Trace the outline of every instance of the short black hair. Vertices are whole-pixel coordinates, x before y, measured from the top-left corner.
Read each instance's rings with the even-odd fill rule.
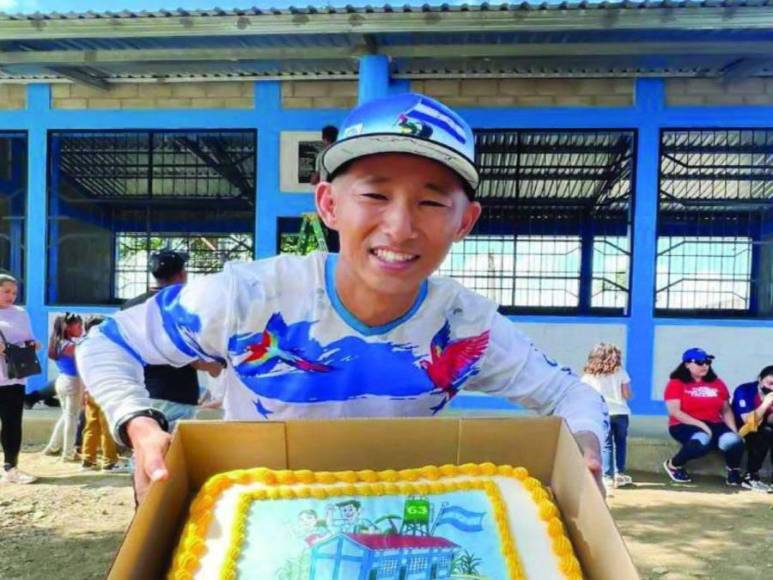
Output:
[[[149,264],[149,271],[157,280],[167,280],[182,272],[188,259],[187,254],[169,249],[165,249],[151,254]]]
[[[681,362],[679,366],[670,374],[670,378],[673,379],[679,380],[684,383],[688,383],[695,382],[685,362]],[[718,379],[718,377],[711,366],[709,368],[708,372],[704,378],[708,382],[712,382]]]
[[[339,131],[338,128],[332,125],[328,125],[323,127],[321,131],[322,139],[330,143],[337,141]]]

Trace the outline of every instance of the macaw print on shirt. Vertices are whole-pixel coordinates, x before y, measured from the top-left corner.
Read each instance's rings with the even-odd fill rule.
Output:
[[[261,402],[260,397],[291,403],[339,402],[371,396],[399,399],[414,399],[428,395],[438,395],[441,401],[429,408],[436,414],[456,395],[466,380],[478,372],[477,365],[488,344],[489,331],[473,337],[450,340],[450,326],[447,321],[431,341],[429,357],[417,352],[414,345],[385,342],[368,342],[357,336],[347,336],[323,346],[309,334],[314,323],[303,321],[287,325],[280,313],[274,313],[262,332],[235,335],[228,341],[229,356],[241,382],[259,397],[256,408],[265,417],[272,413],[265,402]]]

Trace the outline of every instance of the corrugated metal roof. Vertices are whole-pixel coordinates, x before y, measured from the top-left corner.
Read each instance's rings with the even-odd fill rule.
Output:
[[[416,3],[369,5],[303,6],[282,8],[134,11],[0,15],[0,79],[66,78],[62,71],[76,69],[99,82],[141,78],[258,78],[290,76],[349,78],[357,74],[357,56],[377,52],[392,57],[394,76],[409,78],[456,76],[720,76],[743,59],[759,59],[745,73],[748,77],[772,74],[773,40],[770,36],[773,0],[643,1],[614,2],[472,3]],[[702,15],[710,13],[713,20],[703,21]],[[447,28],[448,18],[457,19]],[[676,21],[681,10],[685,19]]]
[[[0,19],[17,20],[43,20],[126,19],[146,17],[161,18],[232,16],[259,16],[264,15],[338,13],[350,14],[367,13],[448,12],[513,12],[539,10],[544,11],[556,11],[626,9],[727,8],[773,6],[773,0],[662,0],[658,1],[644,0],[623,0],[616,2],[601,1],[597,2],[549,2],[531,3],[527,2],[509,3],[490,2],[457,4],[446,2],[404,2],[396,4],[385,3],[377,5],[369,4],[359,5],[355,2],[338,3],[329,2],[322,6],[311,5],[282,8],[263,8],[223,9],[219,8],[188,10],[180,8],[170,10],[166,9],[154,11],[135,11],[129,10],[94,12],[60,12],[25,14],[8,14],[0,13]]]

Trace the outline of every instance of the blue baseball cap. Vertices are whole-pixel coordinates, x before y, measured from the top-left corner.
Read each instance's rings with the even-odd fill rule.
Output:
[[[366,102],[352,110],[341,125],[338,140],[324,151],[321,163],[327,178],[345,164],[357,158],[380,153],[406,153],[422,156],[443,164],[460,176],[474,193],[480,180],[475,161],[474,137],[471,128],[459,115],[438,101],[418,93],[405,93]]]
[[[684,351],[682,357],[682,361],[687,362],[695,360],[713,360],[716,356],[708,354],[705,350],[700,348],[694,347]]]

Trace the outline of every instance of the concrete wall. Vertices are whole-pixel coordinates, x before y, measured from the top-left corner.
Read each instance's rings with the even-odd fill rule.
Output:
[[[26,106],[26,86],[21,84],[0,84],[0,110],[15,110],[24,109]]]
[[[254,105],[254,82],[237,82],[146,83],[119,83],[111,84],[109,90],[102,90],[88,86],[72,84],[54,84],[51,88],[51,106],[55,109],[197,109],[201,108],[238,109],[251,109]]]
[[[536,323],[527,323],[519,322],[515,319],[515,326],[530,337],[536,346],[564,366],[568,366],[579,375],[586,363],[587,355],[593,346],[600,342],[614,343],[621,348],[625,361],[626,345],[626,326],[622,324],[594,324]]]
[[[469,107],[534,107],[557,106],[629,106],[633,104],[634,82],[630,79],[527,79],[460,79],[438,80],[416,80],[411,82],[411,90],[440,99],[450,106]]]
[[[325,81],[282,81],[281,86],[281,103],[283,108],[296,109],[352,108],[357,104],[358,86],[357,81]]]
[[[726,83],[713,79],[665,79],[666,104],[671,105],[773,105],[773,79],[753,78],[740,81]]]
[[[731,393],[735,387],[742,383],[754,380],[757,374],[764,366],[773,364],[773,327],[753,327],[698,325],[658,325],[655,330],[655,349],[652,394],[653,399],[662,400],[662,395],[670,373],[680,362],[682,352],[688,348],[697,346],[716,356],[715,369],[718,375],[727,385]]]

